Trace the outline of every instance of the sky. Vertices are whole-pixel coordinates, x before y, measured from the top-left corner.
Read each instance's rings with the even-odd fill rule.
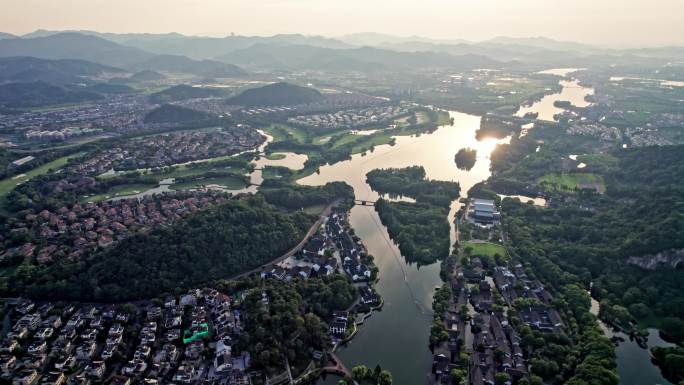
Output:
[[[93,30],[103,32],[142,32],[153,33],[176,32],[191,35],[224,36],[233,33],[241,35],[270,35],[282,33],[334,36],[362,32],[377,32],[403,36],[416,35],[439,39],[486,40],[497,36],[532,37],[542,36],[558,39],[610,46],[684,45],[684,0],[0,0],[0,31],[16,34],[24,34],[38,29],[61,30]]]

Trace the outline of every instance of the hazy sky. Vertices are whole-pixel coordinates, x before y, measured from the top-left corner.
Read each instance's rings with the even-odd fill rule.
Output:
[[[245,35],[270,35],[280,33],[322,34],[330,36],[369,31],[403,35],[419,35],[436,38],[451,39],[482,40],[501,35],[520,37],[527,36],[545,36],[559,39],[611,45],[645,45],[684,44],[684,0],[0,0],[0,30],[20,35],[38,29],[86,29],[107,32],[179,32],[184,34],[222,36],[232,32]]]

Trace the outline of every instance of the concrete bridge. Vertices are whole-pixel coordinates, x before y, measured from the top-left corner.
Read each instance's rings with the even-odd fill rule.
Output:
[[[355,205],[369,206],[373,206],[377,203],[374,201],[369,201],[365,200],[355,199],[354,202]]]

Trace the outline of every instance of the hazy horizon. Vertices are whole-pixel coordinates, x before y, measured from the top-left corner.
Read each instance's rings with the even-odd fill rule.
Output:
[[[557,40],[578,42],[600,46],[622,47],[684,45],[684,26],[679,15],[684,14],[684,2],[676,0],[659,0],[650,2],[607,0],[599,1],[579,0],[561,4],[540,0],[485,0],[476,2],[437,0],[410,1],[406,0],[379,0],[371,2],[356,0],[341,2],[325,0],[265,0],[258,2],[243,0],[147,0],[143,3],[131,0],[119,0],[115,4],[102,0],[71,0],[55,1],[33,0],[3,0],[3,12],[0,16],[1,31],[21,35],[40,29],[53,30],[87,30],[116,33],[165,33],[176,32],[180,34],[218,37],[232,34],[258,36],[296,33],[334,37],[358,33],[371,32],[401,36],[419,36],[431,39],[481,41],[499,36],[516,37],[545,37]]]

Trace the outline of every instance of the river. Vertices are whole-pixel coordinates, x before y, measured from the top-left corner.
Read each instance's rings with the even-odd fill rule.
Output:
[[[564,112],[563,108],[557,107],[553,104],[557,101],[569,101],[574,107],[587,107],[590,103],[586,101],[586,96],[594,94],[594,89],[580,86],[579,80],[567,78],[573,73],[581,69],[554,69],[538,72],[541,74],[556,75],[565,79],[559,81],[562,88],[560,92],[543,96],[541,99],[529,105],[521,106],[515,115],[521,117],[528,113],[538,113],[537,120],[552,121],[557,121],[555,115]]]
[[[639,346],[635,340],[630,339],[629,335],[614,330],[603,322],[599,320],[599,324],[608,338],[617,337],[621,339],[616,348],[616,354],[617,370],[620,380],[620,385],[646,385],[657,384],[661,385],[672,384],[662,376],[659,368],[651,362],[649,351]],[[647,343],[649,348],[658,346],[663,347],[670,347],[676,345],[664,341],[660,336],[656,328],[648,328],[649,333]],[[591,313],[598,316],[599,302],[592,298],[591,301]]]
[[[361,363],[373,367],[378,364],[392,372],[395,385],[425,384],[429,382],[432,359],[428,344],[432,313],[431,306],[434,289],[442,284],[439,274],[439,263],[419,267],[415,264],[409,264],[392,241],[373,208],[366,206],[356,206],[351,210],[350,223],[373,256],[380,271],[380,279],[376,288],[385,301],[382,311],[376,313],[365,322],[354,339],[337,353],[349,368]],[[456,112],[449,112],[455,124],[439,127],[434,133],[410,137],[396,137],[396,144],[379,146],[365,155],[357,154],[350,160],[321,167],[320,172],[301,179],[298,183],[306,185],[320,185],[333,181],[345,181],[354,188],[356,199],[375,201],[379,196],[366,183],[365,173],[377,168],[400,167],[419,165],[424,167],[428,178],[433,179],[459,182],[462,196],[475,184],[490,177],[489,156],[497,143],[507,142],[510,138],[499,140],[494,139],[476,140],[475,133],[480,124],[480,117]],[[468,171],[458,169],[454,161],[454,156],[459,149],[468,147],[478,150],[476,165]],[[450,220],[454,216],[460,204],[456,201],[451,205]],[[452,220],[452,240],[456,239]]]

